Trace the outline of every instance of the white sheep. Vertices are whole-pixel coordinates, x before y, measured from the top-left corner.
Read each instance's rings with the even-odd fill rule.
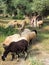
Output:
[[[11,21],[7,24],[6,28],[10,26],[13,27],[15,27],[17,25],[17,21],[13,20]]]
[[[22,37],[26,37],[28,42],[30,42],[30,40],[35,39],[37,35],[37,31],[35,30],[31,31],[26,29],[27,30],[24,30],[21,34]]]
[[[43,25],[43,21],[42,20],[38,20],[40,21],[37,21],[37,27],[41,27]]]
[[[9,44],[13,41],[17,41],[18,39],[19,37],[20,39],[20,34],[16,34],[6,37],[5,42],[4,40],[3,45],[4,47],[9,46]]]

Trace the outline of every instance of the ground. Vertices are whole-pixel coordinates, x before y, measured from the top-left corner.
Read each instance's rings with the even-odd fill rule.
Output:
[[[47,51],[41,50],[42,47],[41,46],[40,44],[37,44],[35,46],[32,46],[32,49],[30,49],[30,53],[26,61],[22,58],[19,59],[19,61],[16,60],[15,58],[14,61],[10,61],[9,57],[7,57],[6,61],[2,61],[0,57],[0,65],[33,65],[34,64],[34,65],[37,65],[37,64],[40,65],[41,64],[41,65],[49,65],[49,53],[47,53]],[[30,58],[32,58],[30,59]],[[36,63],[38,63],[36,64]],[[30,56],[30,57],[29,57]],[[32,62],[31,62],[32,61]],[[33,64],[32,63],[33,63]],[[35,63],[35,64],[34,63]],[[40,63],[40,64],[39,64]]]
[[[11,57],[11,56],[8,55],[8,56],[5,61],[2,61],[1,58],[2,54],[1,53],[0,60],[0,65],[49,65],[49,25],[46,25],[46,26],[42,28],[37,30],[38,31],[37,38],[36,40],[32,41],[32,43],[28,48],[28,57],[25,61],[24,58],[20,58],[18,62],[16,58],[12,61],[10,61]]]

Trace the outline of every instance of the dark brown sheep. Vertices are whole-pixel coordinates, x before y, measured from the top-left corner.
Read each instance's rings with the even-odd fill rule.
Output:
[[[5,50],[2,57],[3,62],[7,56],[9,52],[16,53],[19,57],[19,53],[23,52],[22,53],[24,54],[27,53],[28,42],[25,40],[23,39],[17,42],[11,42],[10,44]],[[14,59],[14,55],[12,55],[12,61]],[[25,58],[26,60],[27,55]]]

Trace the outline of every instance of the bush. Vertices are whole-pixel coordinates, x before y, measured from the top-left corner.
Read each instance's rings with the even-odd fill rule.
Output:
[[[0,29],[0,35],[4,34],[6,36],[11,35],[19,32],[18,31],[18,30],[10,26],[6,28],[5,28],[1,26]]]
[[[15,16],[14,15],[13,19],[24,19],[24,15],[20,14]]]

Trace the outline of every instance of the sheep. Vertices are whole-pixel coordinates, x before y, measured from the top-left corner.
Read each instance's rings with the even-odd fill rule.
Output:
[[[6,37],[5,42],[4,40],[3,45],[4,49],[6,49],[12,41],[16,41],[21,40],[19,38],[21,37],[20,34],[16,34]],[[28,35],[25,35],[25,36],[28,42],[29,38]],[[25,29],[26,30],[30,31],[31,30]]]
[[[17,21],[13,20],[11,21],[7,24],[6,28],[11,27],[15,27],[17,25]]]
[[[28,33],[29,39],[29,44],[33,41],[31,40],[36,40],[37,35],[37,31],[35,30],[32,31]]]
[[[21,33],[22,38],[23,37],[26,37],[28,42],[29,42],[29,44],[32,39],[36,39],[37,35],[37,31],[35,30],[32,31],[28,29],[27,29],[25,30]]]
[[[7,50],[6,48],[3,54],[2,59],[4,62],[5,60],[5,59],[7,56],[9,52],[16,53],[19,57],[19,53],[23,52],[21,53],[25,54],[26,53],[27,54],[28,43],[27,39],[26,41],[25,38],[22,38],[22,39],[16,42],[11,42],[9,46],[8,45]],[[13,61],[14,57],[12,54],[12,59]],[[26,60],[27,56],[26,54],[25,58]]]
[[[9,46],[9,44],[13,41],[17,41],[18,39],[19,37],[20,39],[20,34],[16,34],[6,37],[5,42],[4,40],[3,45],[4,49],[8,48],[6,47]]]
[[[43,25],[43,21],[41,16],[39,15],[35,16],[33,16],[31,22],[31,26],[34,27],[41,27]]]
[[[27,32],[25,33],[30,32],[31,32],[31,30],[27,28],[23,30],[25,31],[23,32]]]
[[[33,31],[29,33],[30,39],[35,39],[37,35],[37,31],[35,30],[33,30]]]
[[[43,25],[43,21],[42,20],[38,20],[40,21],[37,21],[37,27],[41,27]]]
[[[30,30],[26,28],[27,29],[23,29],[25,30],[21,33],[21,36],[29,35],[27,34],[30,32],[32,31]]]
[[[19,29],[20,30],[24,30],[26,23],[26,21],[24,20],[20,21],[17,21],[17,25]]]
[[[21,33],[21,37],[25,37],[29,43],[29,34],[30,30],[28,29],[23,29],[25,30]]]
[[[37,15],[36,17],[37,23],[37,27],[41,27],[43,24],[42,16],[41,15]]]
[[[17,25],[18,27],[21,26],[25,25],[26,23],[27,22],[23,20],[21,21],[17,21]]]

